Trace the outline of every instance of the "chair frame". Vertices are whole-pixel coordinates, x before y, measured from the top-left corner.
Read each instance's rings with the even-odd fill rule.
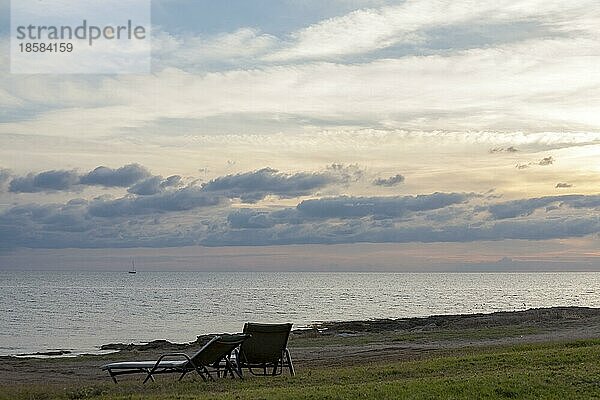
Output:
[[[222,340],[222,336],[215,336],[197,352],[191,357],[184,353],[167,353],[160,355],[158,359],[151,368],[141,363],[139,367],[134,366],[119,368],[118,363],[108,364],[102,367],[103,370],[107,370],[115,384],[118,383],[116,376],[140,373],[146,373],[146,377],[143,382],[145,384],[150,380],[155,381],[154,376],[156,375],[170,373],[180,373],[179,382],[190,372],[196,371],[204,382],[215,380],[208,368],[214,369],[218,377],[221,377],[221,367],[224,371],[223,378],[230,374],[233,379],[237,375],[240,379],[244,379],[230,359],[231,353],[225,354],[216,362],[205,365],[194,361],[194,359],[216,342]],[[183,358],[179,364],[161,364],[164,358],[178,357]],[[242,333],[236,347],[232,351],[236,351],[240,344],[250,336]],[[135,365],[135,361],[126,363]]]
[[[284,325],[287,325],[289,329],[287,332],[284,343],[285,347],[281,350],[281,354],[275,363],[271,362],[249,362],[246,357],[243,351],[243,345],[235,349],[233,353],[235,360],[234,362],[239,376],[243,375],[242,369],[247,369],[252,375],[259,376],[275,376],[283,374],[284,369],[287,369],[291,376],[295,376],[295,369],[292,361],[290,352],[287,346],[289,336],[291,332],[292,324],[270,324],[274,327],[280,327]],[[270,326],[268,324],[260,324],[246,323],[244,326],[244,333],[251,334],[252,331],[247,329],[253,325],[258,325],[262,327]]]

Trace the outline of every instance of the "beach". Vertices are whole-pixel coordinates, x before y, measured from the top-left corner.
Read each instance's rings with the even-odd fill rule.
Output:
[[[501,312],[488,314],[446,315],[416,318],[320,323],[306,329],[292,331],[289,347],[300,378],[325,369],[385,365],[435,359],[519,346],[536,345],[544,346],[596,339],[600,338],[600,309],[577,307],[557,307],[511,312]],[[144,345],[108,344],[102,348],[116,350],[112,354],[71,357],[31,358],[1,357],[0,362],[0,383],[3,395],[12,394],[16,395],[32,385],[41,385],[41,391],[49,393],[49,398],[66,388],[109,387],[110,379],[106,373],[100,370],[100,366],[108,362],[122,360],[152,360],[162,353],[175,351],[191,353],[209,339],[212,335],[202,335],[195,343],[175,344],[165,341],[156,341]],[[143,391],[139,376],[123,378],[125,385],[129,383]],[[173,377],[163,377],[153,385],[172,384]],[[191,375],[185,379],[201,385],[199,379]]]

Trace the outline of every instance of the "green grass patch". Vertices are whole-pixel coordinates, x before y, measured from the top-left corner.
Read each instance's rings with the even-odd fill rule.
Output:
[[[175,376],[163,376],[158,382],[144,385],[139,382],[128,381],[117,385],[109,383],[97,385],[74,384],[70,387],[21,386],[0,388],[0,399],[21,400],[42,400],[51,399],[72,400],[95,399],[99,400],[170,399],[266,399],[436,399],[579,399],[600,398],[600,339],[564,343],[520,345],[482,349],[472,348],[464,349],[461,355],[435,357],[423,360],[391,363],[376,363],[350,367],[300,369],[296,377],[254,378],[243,380],[223,380],[212,383],[204,383],[199,380],[186,378],[183,382],[176,382]]]

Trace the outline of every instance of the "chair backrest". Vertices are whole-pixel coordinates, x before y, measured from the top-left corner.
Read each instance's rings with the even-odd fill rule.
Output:
[[[241,361],[249,363],[276,363],[281,357],[283,352],[286,348],[292,327],[292,323],[280,324],[268,324],[246,323],[243,330],[244,333],[251,336],[241,344],[240,351]]]
[[[197,352],[191,357],[192,361],[197,366],[203,365],[207,366],[218,362],[228,355],[237,347],[250,337],[246,334],[236,334],[234,335],[222,335],[214,337]]]

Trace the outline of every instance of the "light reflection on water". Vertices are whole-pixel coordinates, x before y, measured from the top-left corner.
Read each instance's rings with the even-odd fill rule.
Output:
[[[107,272],[2,272],[0,288],[0,354],[28,353],[56,349],[91,351],[105,343],[136,343],[162,339],[178,342],[192,342],[199,334],[240,331],[245,321],[292,322],[297,326],[304,326],[316,321],[411,317],[438,314],[470,313],[554,306],[581,306],[600,307],[600,297],[596,290],[600,281],[600,273],[293,273],[141,272],[135,275]]]

